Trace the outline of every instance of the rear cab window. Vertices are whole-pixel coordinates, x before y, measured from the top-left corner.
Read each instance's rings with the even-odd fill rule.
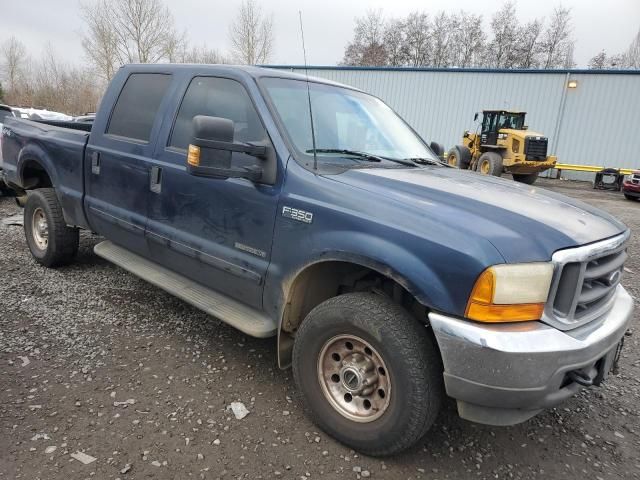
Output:
[[[127,79],[120,93],[113,110],[105,134],[144,143],[149,143],[153,126],[162,101],[171,82],[172,77],[168,74],[152,73],[133,73]]]

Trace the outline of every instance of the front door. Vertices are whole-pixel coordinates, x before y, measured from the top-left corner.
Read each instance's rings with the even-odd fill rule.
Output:
[[[203,285],[259,308],[262,304],[262,290],[271,252],[272,238],[279,192],[278,186],[255,183],[245,179],[222,179],[191,176],[186,169],[186,153],[192,134],[192,119],[198,114],[234,120],[234,141],[268,143],[268,136],[249,96],[243,85],[237,81],[227,78],[201,76],[192,78],[176,114],[163,128],[161,136],[168,139],[165,145],[159,145],[152,161],[152,178],[157,180],[158,187],[150,198],[147,237],[152,258],[173,270]],[[233,165],[255,164],[256,158],[234,151]]]
[[[498,114],[495,112],[489,112],[484,114],[482,127],[481,134],[481,145],[497,145],[498,133],[497,122]]]
[[[155,140],[161,121],[158,114],[171,80],[171,75],[155,73],[132,73],[124,82],[111,115],[105,124],[100,123],[93,126],[92,141],[86,150],[85,171],[86,186],[85,205],[90,225],[93,230],[136,253],[146,256],[148,249],[144,233],[147,217],[147,203],[149,191],[149,170],[148,161],[153,152]]]

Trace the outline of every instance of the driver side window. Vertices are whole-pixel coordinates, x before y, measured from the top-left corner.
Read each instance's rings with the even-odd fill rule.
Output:
[[[186,150],[192,138],[192,121],[195,116],[200,115],[226,118],[234,121],[234,141],[241,142],[260,142],[266,139],[266,133],[247,92],[239,82],[229,79],[214,77],[194,77],[186,92],[178,112],[169,142],[170,147]]]

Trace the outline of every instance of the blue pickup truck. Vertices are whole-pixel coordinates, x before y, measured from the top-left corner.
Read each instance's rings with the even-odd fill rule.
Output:
[[[78,247],[79,229],[87,229],[104,236],[95,253],[253,337],[276,337],[279,366],[291,367],[313,421],[341,442],[369,455],[388,455],[410,447],[426,435],[447,395],[456,400],[461,418],[492,425],[513,425],[565,400],[585,386],[601,384],[614,364],[632,314],[633,300],[620,283],[630,232],[619,220],[588,205],[542,189],[452,168],[442,163],[416,132],[379,99],[347,86],[280,71],[249,67],[174,65],[131,65],[121,68],[108,87],[93,125],[51,124],[8,118],[2,132],[6,182],[26,199],[24,229],[32,256],[47,268],[71,263]]]

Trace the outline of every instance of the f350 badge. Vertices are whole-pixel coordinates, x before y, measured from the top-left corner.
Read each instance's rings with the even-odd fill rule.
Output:
[[[287,206],[283,206],[282,211],[282,217],[288,218],[305,223],[311,224],[313,220],[313,213],[309,212],[299,209]]]

